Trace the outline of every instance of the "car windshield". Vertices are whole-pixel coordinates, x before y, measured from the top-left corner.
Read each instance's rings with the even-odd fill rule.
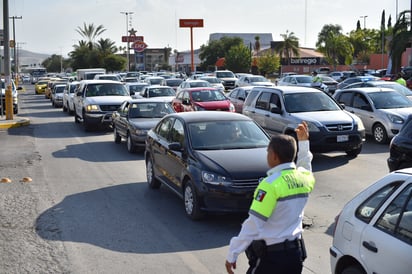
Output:
[[[412,107],[412,101],[411,101],[406,97],[396,92],[384,92],[381,91],[377,92],[369,93],[369,97],[370,97],[376,109],[388,109],[403,108]]]
[[[220,101],[228,100],[227,99],[220,91],[216,90],[202,90],[200,91],[193,91],[192,93],[192,97],[194,101],[199,102]]]
[[[55,89],[55,93],[63,93],[65,86],[56,86]]]
[[[138,103],[133,103],[130,108],[129,111],[129,118],[161,118],[167,114],[171,113],[175,112],[174,111],[170,104],[169,104],[165,102],[140,102]]]
[[[167,88],[153,88],[149,89],[149,97],[153,97],[168,96],[173,96],[175,95],[175,91],[171,88],[169,87],[165,87]]]
[[[267,147],[269,139],[262,129],[256,125],[254,121],[212,121],[208,122],[195,122],[188,125],[190,140],[193,149],[198,150],[210,150],[233,149],[245,149]]]
[[[100,96],[127,96],[129,95],[127,90],[126,89],[123,84],[109,83],[101,83],[97,84],[90,84],[87,86],[86,95],[87,97]]]
[[[322,92],[309,92],[305,91],[307,92],[284,94],[285,106],[287,112],[292,113],[304,112],[323,111],[333,111],[340,110],[340,108],[333,99],[329,97],[329,96]]]
[[[218,78],[235,78],[235,75],[231,72],[227,71],[229,72],[217,72],[216,75]]]
[[[312,83],[312,77],[310,76],[305,76],[303,77],[296,77],[296,81],[299,83]]]
[[[195,82],[190,82],[190,86],[191,88],[196,87],[210,87],[210,83],[206,81],[193,81]]]
[[[176,87],[180,85],[183,80],[179,79],[170,79],[166,80],[166,85],[169,86]]]
[[[200,78],[200,80],[204,80],[209,82],[210,83],[214,84],[217,83],[221,83],[221,80],[217,79],[219,78],[214,78],[210,77],[212,78]]]
[[[78,86],[78,85],[73,84],[71,85],[70,86],[69,93],[74,93],[74,92]]]
[[[268,82],[268,81],[265,77],[259,76],[255,76],[257,77],[250,77],[250,82]]]
[[[144,89],[147,85],[128,85],[129,91],[131,91],[137,93],[143,91]]]
[[[412,96],[412,91],[408,88],[400,84],[396,83],[385,82],[382,84],[380,84],[377,86],[389,88],[393,89],[402,94],[406,96]]]

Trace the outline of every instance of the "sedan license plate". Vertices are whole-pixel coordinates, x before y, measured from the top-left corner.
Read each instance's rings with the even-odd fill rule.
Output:
[[[338,144],[340,142],[347,142],[349,140],[349,136],[347,135],[339,135],[337,136],[337,140]]]

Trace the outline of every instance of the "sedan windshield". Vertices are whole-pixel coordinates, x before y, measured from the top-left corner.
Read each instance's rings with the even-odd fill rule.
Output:
[[[109,83],[101,83],[97,84],[90,84],[87,86],[86,95],[87,97],[100,96],[127,96],[129,95],[127,90],[126,89],[123,84]]]
[[[412,107],[412,102],[406,97],[402,95],[395,92],[375,92],[373,93],[369,93],[369,95],[376,109],[388,109],[403,108]]]
[[[189,131],[192,147],[196,150],[207,150],[230,149],[246,149],[262,147],[266,147],[269,142],[269,138],[260,127],[259,127],[252,121],[213,121],[209,122],[198,122],[189,124]]]
[[[329,97],[329,96],[322,92],[303,92],[301,93],[297,93],[285,94],[285,107],[288,113],[294,113],[303,112],[324,111],[333,111],[340,110],[340,108],[333,99]]]
[[[199,102],[221,101],[228,100],[226,96],[223,95],[220,91],[216,90],[203,90],[199,91],[193,91],[192,93],[192,97],[194,101]]]

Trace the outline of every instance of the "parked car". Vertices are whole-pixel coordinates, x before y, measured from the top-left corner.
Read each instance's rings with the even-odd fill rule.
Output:
[[[392,139],[389,146],[389,156],[387,160],[388,167],[391,172],[395,170],[412,167],[412,115],[409,115],[401,129],[398,134],[395,135]]]
[[[45,98],[47,99],[51,99],[51,94],[53,89],[55,85],[60,84],[66,84],[67,82],[67,80],[66,79],[58,78],[50,78],[48,81],[47,88],[46,86],[45,93]]]
[[[199,77],[199,80],[204,80],[210,83],[210,86],[217,89],[218,90],[222,92],[225,92],[225,88],[223,84],[223,81],[217,78],[218,77],[210,76],[202,76],[204,77]]]
[[[243,107],[243,114],[252,118],[258,123],[271,135],[282,133],[296,137],[294,130],[298,124],[305,120],[308,124],[310,133],[310,148],[313,153],[321,153],[335,151],[344,151],[348,156],[355,157],[361,152],[363,142],[365,138],[365,130],[362,121],[356,116],[344,110],[328,95],[317,89],[305,87],[289,86],[279,86],[275,87],[254,87],[249,93]]]
[[[207,111],[214,110],[227,111],[231,112],[235,112],[235,108],[228,98],[221,92],[216,89],[209,87],[202,87],[198,88],[192,88],[181,90],[172,101],[172,106],[176,112],[200,111],[207,110]]]
[[[378,77],[367,75],[369,76],[356,76],[348,78],[342,81],[337,85],[337,89],[342,89],[348,85],[359,82],[364,82],[376,80],[380,79]]]
[[[330,251],[331,273],[336,274],[397,273],[401,274],[411,273],[412,265],[411,255],[412,249],[412,169],[405,169],[401,171],[390,173],[364,189],[345,205],[340,213],[336,218],[332,245]]]
[[[389,88],[393,89],[406,96],[411,100],[412,100],[412,90],[411,90],[404,86],[398,83],[391,81],[387,81],[380,80],[376,81],[371,81],[354,83],[347,86],[342,89],[346,89],[354,88],[367,87],[378,87]]]
[[[153,85],[145,87],[140,93],[140,96],[143,98],[164,97],[162,98],[168,99],[169,102],[173,101],[172,100],[176,95],[176,93],[174,89],[168,86],[154,85]]]
[[[168,114],[148,134],[146,144],[145,157],[147,181],[150,188],[159,188],[161,184],[169,188],[183,200],[186,214],[190,219],[199,219],[207,212],[247,212],[249,208],[254,191],[260,179],[266,176],[267,165],[266,160],[266,150],[270,139],[266,132],[251,119],[241,114],[215,111],[191,112]]]
[[[120,81],[118,82],[122,81],[121,77],[117,74],[96,74],[94,77],[95,80],[105,80]]]
[[[22,88],[20,87],[18,88],[17,89],[13,80],[11,80],[12,99],[13,108],[13,112],[14,114],[18,114],[18,92],[19,88],[21,90]],[[5,79],[2,78],[1,81],[1,96],[2,104],[0,104],[0,111],[2,111],[1,108],[2,105],[4,108],[3,113],[5,113],[6,109],[6,105],[5,100],[6,96],[6,88]]]
[[[263,76],[257,75],[247,75],[239,78],[236,84],[237,87],[246,86],[272,86],[276,85]]]
[[[145,141],[147,136],[147,132],[157,124],[163,116],[175,112],[167,100],[156,98],[151,98],[149,99],[139,99],[127,100],[122,103],[118,110],[112,113],[112,123],[115,143],[121,143],[122,139],[126,139],[127,150],[132,153],[138,150],[145,150]]]
[[[360,117],[365,127],[365,131],[367,135],[371,135],[377,143],[383,144],[388,142],[392,137],[398,133],[409,114],[412,114],[412,101],[405,96],[392,89],[373,87],[367,87],[363,88],[359,88],[345,89],[336,91],[333,97],[340,103],[344,105],[346,110]]]
[[[63,92],[66,86],[66,84],[57,84],[53,86],[53,89],[51,93],[51,102],[52,106],[56,108],[64,106],[63,105]]]
[[[277,85],[280,86],[294,86],[307,87],[311,87],[319,89],[327,93],[328,93],[328,86],[322,83],[314,83],[313,81],[313,77],[309,75],[303,75],[297,74],[295,75],[289,75],[282,78],[278,81]]]
[[[67,83],[63,92],[63,111],[66,112],[71,115],[74,113],[74,106],[73,99],[75,92],[79,85],[79,81],[73,81]]]
[[[184,81],[177,87],[176,92],[179,92],[184,89],[202,87],[212,87],[212,86],[209,82],[205,80],[200,80],[198,79],[194,80],[192,79],[188,79]]]
[[[327,92],[332,95],[333,95],[337,88],[337,86],[339,82],[335,80],[331,77],[321,74],[317,75],[319,76],[323,84],[327,86]]]
[[[144,82],[148,83],[150,85],[164,85],[164,80],[166,80],[162,77],[158,76],[149,76],[144,79]]]
[[[170,79],[165,79],[165,82],[164,82],[166,86],[172,87],[176,92],[178,87],[184,80],[180,78],[168,78]]]
[[[129,92],[130,96],[133,98],[140,98],[141,96],[140,94],[144,89],[146,87],[150,85],[148,83],[136,82],[129,82],[125,84],[126,87]]]
[[[227,96],[232,104],[234,105],[235,109],[236,112],[241,113],[242,113],[244,103],[250,91],[253,87],[254,86],[246,86],[244,87],[238,87],[234,89],[227,94]]]
[[[84,129],[87,131],[96,126],[112,126],[112,113],[118,109],[119,107],[125,100],[132,99],[129,94],[125,86],[121,82],[108,80],[82,80],[73,98],[75,112],[74,113],[74,119],[76,123],[83,122]]]
[[[213,73],[214,76],[223,81],[223,84],[226,90],[232,89],[236,87],[235,85],[237,80],[238,80],[236,76],[232,71],[228,70],[218,70]]]

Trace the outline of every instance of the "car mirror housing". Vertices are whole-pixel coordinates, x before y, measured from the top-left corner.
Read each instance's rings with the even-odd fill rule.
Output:
[[[182,147],[181,144],[177,142],[172,142],[174,143],[170,143],[168,146],[169,150],[176,151],[182,151]]]
[[[282,110],[280,108],[276,107],[272,107],[270,110],[271,113],[280,114],[282,113]]]

